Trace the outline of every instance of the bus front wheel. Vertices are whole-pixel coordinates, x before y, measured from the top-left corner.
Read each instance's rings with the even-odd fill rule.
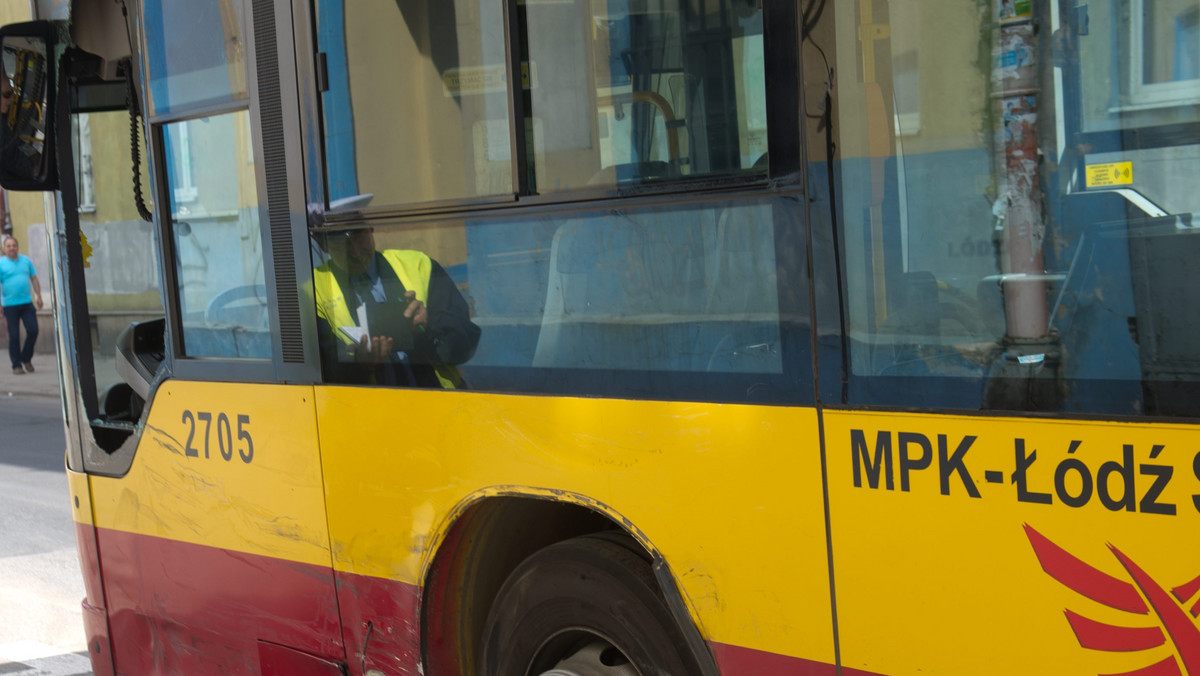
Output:
[[[660,592],[647,560],[614,537],[584,536],[546,547],[521,563],[501,587],[486,621],[479,672],[483,676],[645,676],[661,674],[693,674],[702,673]]]

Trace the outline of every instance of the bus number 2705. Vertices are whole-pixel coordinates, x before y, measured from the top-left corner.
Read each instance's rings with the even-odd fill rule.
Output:
[[[233,429],[230,416],[223,412],[216,415],[216,445],[221,457],[227,461],[232,461],[235,451],[243,462],[252,463],[254,454],[254,445],[249,429],[250,419],[249,415],[237,414],[236,449]],[[199,422],[203,425],[203,457],[208,460],[210,456],[213,422],[214,417],[212,412],[184,410],[182,414],[182,422],[189,427],[185,451],[186,457],[200,457],[200,452],[196,446],[197,428]]]

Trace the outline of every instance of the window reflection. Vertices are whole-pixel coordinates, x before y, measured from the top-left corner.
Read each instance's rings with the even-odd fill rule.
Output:
[[[514,186],[509,96],[521,96],[529,158],[525,171],[534,194],[692,177],[765,171],[766,131],[762,13],[752,0],[687,2],[672,0],[652,6],[633,0],[574,0],[513,4],[522,28],[520,91],[509,94],[502,3],[478,3],[470,0],[430,3],[419,0],[373,3],[320,0],[317,4],[317,37],[329,78],[322,102],[329,202],[367,195],[374,207],[512,194]]]
[[[146,24],[147,58],[150,81],[150,104],[157,115],[193,106],[210,104],[247,98],[244,56],[244,41],[241,34],[242,0],[190,0],[186,2],[147,2],[144,13]]]
[[[630,0],[578,0],[574,2],[530,3],[523,6],[531,77],[528,95],[537,192],[544,193],[576,188],[648,182],[692,176],[735,173],[753,169],[766,153],[766,127],[762,38],[762,12],[747,0],[688,2],[677,0],[651,4]]]
[[[798,202],[785,200],[734,201],[536,217],[500,217],[445,223],[429,229],[379,229],[322,237],[322,246],[331,259],[317,267],[315,280],[325,379],[332,382],[448,387],[420,374],[422,368],[452,364],[461,381],[451,386],[500,391],[731,401],[790,401],[811,399],[807,323],[803,236]],[[392,289],[415,289],[430,313],[430,325],[413,340],[405,334],[383,358],[367,358],[360,333],[365,325],[375,335],[376,318],[386,323],[387,313],[368,307],[372,299],[395,302],[404,292]],[[366,292],[354,291],[354,271],[373,263],[386,278],[377,288],[365,283]],[[446,350],[434,357],[420,340],[448,335]],[[435,328],[437,312],[443,313],[444,328]],[[443,300],[434,300],[440,283]]]
[[[131,324],[163,317],[154,225],[141,219],[132,198],[129,174],[132,159],[128,133],[129,123],[128,111],[79,114],[73,117],[72,136],[77,165],[87,168],[86,181],[79,184],[79,194],[92,196],[89,207],[85,208],[81,198],[80,231],[87,244],[84,250],[84,270],[90,320],[93,332],[93,361],[98,396],[103,398],[109,388],[122,382],[117,373],[114,358],[118,335]]]
[[[1200,249],[1195,220],[1200,201],[1192,185],[1200,147],[1178,130],[1200,123],[1199,95],[1190,70],[1189,15],[1200,6],[1195,0],[1133,0],[1127,3],[1089,3],[1087,12],[1061,12],[1034,4],[1031,16],[980,16],[977,4],[963,0],[862,2],[839,0],[816,38],[838,64],[864,63],[863,78],[849,77],[844,64],[834,89],[836,162],[809,164],[815,185],[823,185],[830,170],[839,181],[837,213],[844,255],[851,403],[1031,411],[1065,411],[1132,415],[1146,413],[1195,415],[1195,399],[1179,394],[1200,382],[1200,354],[1193,339],[1200,312],[1186,284],[1187,266]],[[942,40],[917,40],[917,27],[941,25]],[[830,193],[821,192],[815,215],[828,219]],[[905,125],[914,93],[920,125]],[[994,58],[983,68],[975,56],[995,47]],[[1034,21],[1051,23],[1053,39],[1035,29]],[[888,28],[864,33],[868,25]]]
[[[9,183],[41,181],[52,175],[44,129],[50,109],[46,102],[53,98],[53,81],[46,78],[52,63],[47,57],[47,46],[43,38],[10,36],[5,39],[0,76],[4,97],[0,103],[0,175]]]
[[[1141,0],[1142,16],[1142,82],[1149,83],[1179,82],[1200,79],[1200,4],[1193,0]]]
[[[372,228],[323,235],[319,240],[326,258],[314,271],[314,289],[318,318],[318,332],[325,378],[334,382],[457,389],[466,386],[457,367],[473,357],[481,332],[471,319],[468,304],[445,268],[417,245],[428,250],[430,241],[398,246],[385,237],[378,241]]]
[[[254,163],[247,136],[250,132],[248,112],[242,112],[169,124],[164,129],[164,144],[167,160],[177,284],[183,327],[184,354],[194,357],[229,357],[270,358],[269,305],[265,287]]]
[[[373,207],[512,193],[511,160],[502,2],[401,0],[383,3],[320,0],[317,4],[318,43],[327,65],[329,86],[322,96],[329,201],[371,194]]]

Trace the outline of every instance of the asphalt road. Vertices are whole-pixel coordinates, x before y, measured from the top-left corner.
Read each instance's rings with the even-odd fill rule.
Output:
[[[87,656],[80,607],[84,592],[77,556],[64,467],[64,434],[59,397],[0,393],[0,674],[26,676],[71,676],[91,673]]]

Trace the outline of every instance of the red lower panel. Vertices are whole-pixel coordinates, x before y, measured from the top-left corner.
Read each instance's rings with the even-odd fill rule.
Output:
[[[259,642],[259,656],[261,667],[261,676],[344,676],[341,663],[323,659],[286,647],[264,642]]]
[[[337,576],[339,602],[345,623],[342,633],[350,655],[350,675],[361,676],[367,671],[374,669],[386,674],[415,675],[420,674],[420,591],[418,587],[395,581],[360,575],[338,572]]]
[[[375,669],[387,674],[420,675],[420,589],[411,585],[370,577],[337,573],[339,600],[346,623],[344,630],[345,641],[353,658],[350,665],[351,676],[361,676],[368,670]],[[712,642],[712,648],[722,674],[741,676],[836,676],[835,665]],[[879,676],[868,672],[843,670],[845,676]]]
[[[793,657],[736,646],[718,643],[710,643],[721,673],[739,676],[836,676],[837,670],[833,664]],[[843,669],[843,674],[853,673],[857,676],[868,676],[867,672],[848,672]]]
[[[121,674],[175,673],[202,676],[210,674],[260,674],[259,640],[285,646],[326,659],[345,662],[333,576],[329,568],[98,528],[97,532],[116,669]]]
[[[96,530],[92,525],[79,522],[75,522],[75,531],[80,560],[80,566],[85,588],[86,602],[96,608],[103,608],[103,594],[101,585],[99,555],[97,551]]]
[[[314,667],[322,660],[348,664],[351,676],[373,669],[389,674],[420,675],[420,588],[380,578],[343,573],[334,574],[328,568],[98,528],[97,532],[116,668],[122,674],[178,673],[199,676],[214,674],[260,674],[264,666],[260,659],[261,641],[280,654],[305,653]],[[835,665],[713,642],[711,646],[722,674],[742,676],[834,676]],[[856,670],[842,670],[849,676],[877,676]],[[339,607],[346,624],[339,629]]]
[[[93,671],[96,676],[110,676],[113,672],[112,658],[107,619],[104,604],[99,557],[97,549],[96,530],[91,524],[75,522],[75,530],[80,562],[80,567],[85,589],[85,597],[82,602],[82,615],[89,656],[91,660]]]
[[[94,676],[110,676],[114,674],[111,650],[108,634],[107,616],[104,609],[93,607],[85,600],[82,604],[82,617],[87,644],[87,650],[91,663]]]
[[[353,658],[350,665],[351,676],[360,676],[372,668],[387,674],[420,675],[420,590],[414,586],[372,577],[337,573],[339,600],[345,620],[344,636]],[[712,648],[722,674],[738,676],[836,676],[835,665],[729,645],[713,643]],[[861,671],[842,671],[848,676],[879,676]]]

